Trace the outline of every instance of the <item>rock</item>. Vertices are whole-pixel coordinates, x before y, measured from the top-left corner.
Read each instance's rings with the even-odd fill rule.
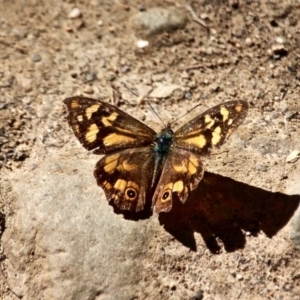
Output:
[[[136,42],[136,46],[139,48],[144,48],[148,46],[149,46],[149,41],[145,40],[139,40]]]
[[[79,8],[73,8],[71,12],[69,13],[68,18],[73,19],[75,19],[81,16],[81,10],[80,12]]]
[[[14,182],[11,195],[15,206],[18,208],[10,219],[2,238],[2,244],[6,252],[6,273],[11,287],[20,298],[33,299],[95,299],[100,295],[105,295],[105,299],[132,299],[137,297],[141,266],[139,258],[142,254],[147,244],[146,240],[154,235],[147,229],[149,220],[136,222],[124,220],[122,216],[115,214],[105,198],[104,194],[97,185],[92,172],[98,157],[91,159],[84,158],[83,160],[66,153],[65,157],[52,156],[48,154],[45,160],[40,153],[38,161],[31,159],[23,170],[14,170],[14,179],[19,176],[20,180]],[[26,178],[25,184],[22,178]]]
[[[187,19],[185,15],[180,11],[173,9],[167,9],[159,7],[153,7],[146,11],[142,11],[133,16],[132,20],[132,25],[135,31],[135,35],[139,38],[144,39],[149,36],[159,33],[163,31],[167,31],[167,32],[181,28],[182,28],[186,25]]]
[[[157,83],[156,86],[150,94],[149,97],[156,98],[165,98],[170,97],[175,90],[180,89],[180,86],[175,84],[159,83]]]
[[[31,55],[31,60],[34,62],[40,62],[41,61],[41,57],[40,54],[36,53],[35,53]]]
[[[84,93],[89,94],[93,94],[94,92],[93,87],[88,85],[88,86],[85,87],[83,91]]]
[[[291,163],[293,163],[297,161],[300,155],[300,151],[298,150],[294,150],[287,156],[286,161],[286,162]]]

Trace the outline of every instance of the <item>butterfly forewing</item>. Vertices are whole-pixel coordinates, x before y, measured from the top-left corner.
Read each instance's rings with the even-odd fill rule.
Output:
[[[149,127],[114,106],[102,101],[79,96],[65,99],[64,102],[67,105],[69,113],[68,117],[68,121],[78,139],[86,149],[90,150],[95,149],[97,154],[103,154],[112,152],[121,149],[136,147],[142,147],[151,144],[155,138],[156,133]]]
[[[176,131],[174,140],[175,146],[203,155],[209,154],[212,147],[218,147],[222,145],[231,134],[235,128],[239,126],[247,115],[248,103],[244,101],[231,101],[223,103],[212,108],[191,120]]]

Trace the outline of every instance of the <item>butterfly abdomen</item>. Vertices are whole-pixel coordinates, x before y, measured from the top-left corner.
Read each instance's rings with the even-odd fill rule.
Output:
[[[169,125],[158,134],[156,136],[154,144],[154,150],[156,158],[155,159],[154,169],[153,176],[151,184],[151,188],[152,187],[156,186],[158,181],[161,174],[162,168],[164,164],[165,160],[167,156],[170,151],[171,145],[172,145],[174,132],[172,130]]]

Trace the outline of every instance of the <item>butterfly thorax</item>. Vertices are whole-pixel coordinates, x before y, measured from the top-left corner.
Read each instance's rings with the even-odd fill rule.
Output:
[[[169,151],[172,144],[173,138],[174,133],[169,125],[167,127],[163,129],[160,133],[156,135],[156,141],[154,149],[156,152],[158,154],[163,156],[167,154]]]

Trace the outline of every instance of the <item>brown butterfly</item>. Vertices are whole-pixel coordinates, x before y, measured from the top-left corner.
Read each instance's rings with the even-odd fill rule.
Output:
[[[111,104],[98,100],[78,96],[65,99],[64,102],[69,110],[68,121],[78,139],[87,150],[94,150],[94,154],[105,154],[95,166],[94,175],[98,184],[104,191],[109,202],[119,209],[135,212],[141,212],[152,198],[151,206],[157,213],[171,211],[174,194],[177,195],[182,203],[186,201],[190,192],[196,188],[203,176],[204,170],[201,160],[201,156],[209,154],[212,147],[222,145],[236,127],[241,124],[247,114],[248,103],[244,101],[231,101],[215,106],[191,120],[174,132],[169,124],[158,134],[149,127]]]

